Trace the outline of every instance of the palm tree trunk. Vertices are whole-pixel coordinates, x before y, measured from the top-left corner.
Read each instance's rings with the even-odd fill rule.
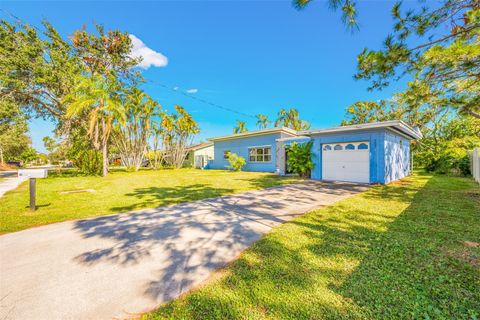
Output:
[[[102,154],[103,162],[102,171],[102,175],[103,177],[107,176],[108,170],[108,155],[107,144],[104,140],[102,143]]]

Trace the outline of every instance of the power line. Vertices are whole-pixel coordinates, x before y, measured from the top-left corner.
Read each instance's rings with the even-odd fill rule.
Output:
[[[225,111],[230,112],[246,117],[253,118],[255,119],[257,117],[254,115],[248,114],[219,104],[209,101],[208,100],[191,95],[186,92],[182,91],[166,85],[157,81],[150,80],[148,79],[144,79],[148,82],[154,85],[158,85],[159,86],[177,93],[197,101],[208,105]],[[26,22],[21,19],[17,16],[6,10],[0,7],[0,10],[14,19],[18,22],[22,24],[28,25],[36,29],[37,31],[42,32],[41,29],[34,25]]]
[[[164,88],[185,96],[205,104],[230,112],[243,116],[253,118],[257,118],[253,115],[249,114],[215,103],[212,102],[202,98],[197,97],[187,93],[187,92],[173,88],[157,81],[146,79],[146,81],[152,84],[160,86]]]

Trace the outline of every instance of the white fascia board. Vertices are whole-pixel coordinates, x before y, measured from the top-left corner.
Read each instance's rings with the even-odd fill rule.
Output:
[[[343,132],[360,130],[382,128],[386,128],[391,127],[403,132],[409,136],[414,139],[421,139],[422,135],[406,124],[403,121],[397,120],[388,121],[362,124],[345,126],[333,128],[314,130],[302,131],[298,134],[308,135],[323,134],[328,133]]]
[[[296,131],[292,129],[284,127],[278,127],[276,128],[272,128],[260,130],[252,131],[248,131],[243,133],[230,135],[226,136],[217,137],[213,138],[209,138],[208,140],[214,142],[218,141],[233,140],[246,137],[258,136],[263,135],[275,133],[286,133],[294,136],[298,135]]]
[[[309,136],[297,136],[293,137],[288,137],[277,139],[275,140],[278,142],[286,141],[299,140],[309,140],[313,139]]]

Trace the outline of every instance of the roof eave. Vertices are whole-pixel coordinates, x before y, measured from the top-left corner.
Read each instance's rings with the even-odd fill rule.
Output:
[[[400,131],[407,135],[413,139],[420,139],[423,137],[421,133],[416,131],[401,120],[391,120],[378,123],[371,123],[347,126],[328,129],[311,130],[298,132],[298,134],[303,135],[310,135],[331,133],[348,131],[365,130],[369,129],[388,128],[395,128]]]
[[[275,133],[281,133],[281,132],[290,134],[296,136],[297,134],[298,133],[294,130],[286,127],[280,127],[276,128],[272,128],[260,130],[252,131],[248,131],[243,133],[224,136],[206,139],[212,142],[216,142],[223,141],[233,140],[246,137],[263,135]]]

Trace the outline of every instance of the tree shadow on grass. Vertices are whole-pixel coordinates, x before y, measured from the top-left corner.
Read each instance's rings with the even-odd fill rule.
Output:
[[[234,189],[213,187],[205,184],[192,184],[176,187],[157,187],[137,188],[132,192],[125,195],[139,199],[140,201],[133,204],[122,206],[113,207],[109,210],[116,212],[130,211],[141,208],[148,208],[198,200],[220,196],[234,192]]]
[[[465,250],[463,241],[480,239],[479,203],[465,198],[472,186],[471,182],[453,190],[438,187],[442,178],[434,177],[430,180],[426,176],[414,185],[409,183],[377,188],[357,199],[359,204],[341,204],[315,212],[290,222],[260,240],[227,270],[223,278],[177,301],[172,302],[151,315],[152,318],[191,318],[195,319],[252,318],[338,319],[343,318],[353,319],[448,318],[476,318],[480,309],[480,271],[468,260],[464,260],[456,252]],[[385,200],[374,205],[365,203],[373,198]],[[472,249],[469,254],[476,255]]]

